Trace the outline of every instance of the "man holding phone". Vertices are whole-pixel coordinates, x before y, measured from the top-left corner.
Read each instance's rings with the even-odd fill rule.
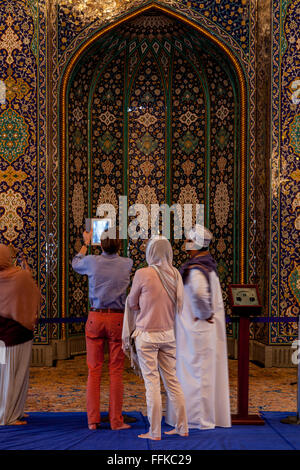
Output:
[[[104,342],[108,339],[109,353],[110,393],[109,410],[110,425],[113,430],[128,429],[129,425],[124,423],[124,419],[122,415],[123,393],[123,372],[125,355],[122,350],[122,342],[121,338],[126,295],[126,291],[130,281],[130,275],[133,263],[131,259],[119,256],[120,240],[113,236],[106,230],[101,237],[101,247],[103,251],[101,255],[85,255],[92,239],[92,231],[83,233],[84,243],[79,252],[73,259],[72,266],[77,273],[88,276],[90,309],[86,327],[87,362],[89,371],[87,389],[87,412],[89,429],[97,429],[100,425],[100,387],[102,367],[104,360]]]

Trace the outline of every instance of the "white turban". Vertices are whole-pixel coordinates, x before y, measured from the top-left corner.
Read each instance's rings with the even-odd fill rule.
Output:
[[[213,237],[213,234],[205,227],[201,225],[197,224],[188,232],[188,238],[194,243],[189,243],[188,249],[191,250],[198,250],[204,247],[204,248],[208,247]]]

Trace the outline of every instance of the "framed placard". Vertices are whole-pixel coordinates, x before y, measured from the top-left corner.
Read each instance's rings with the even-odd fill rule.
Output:
[[[229,299],[231,308],[233,314],[250,316],[248,315],[256,315],[261,312],[262,308],[260,297],[257,285],[253,284],[230,284],[229,287]]]

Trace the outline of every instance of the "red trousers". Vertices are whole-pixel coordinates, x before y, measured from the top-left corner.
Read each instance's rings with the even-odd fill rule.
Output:
[[[102,368],[104,360],[104,342],[108,339],[109,353],[109,368],[110,384],[109,407],[109,416],[111,428],[114,429],[123,425],[122,409],[123,399],[123,382],[124,356],[121,339],[122,333],[123,317],[123,313],[103,313],[90,311],[86,326],[86,336],[87,358],[88,372],[87,395],[87,412],[89,424],[96,424],[100,423],[100,388]]]

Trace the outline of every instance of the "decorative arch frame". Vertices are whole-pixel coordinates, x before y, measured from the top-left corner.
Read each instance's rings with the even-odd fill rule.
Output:
[[[239,137],[240,147],[240,197],[239,201],[240,213],[239,227],[240,235],[239,260],[239,282],[244,283],[248,281],[248,240],[249,226],[247,216],[249,201],[249,176],[248,172],[249,124],[248,110],[249,100],[249,83],[248,76],[237,53],[223,40],[218,37],[207,28],[177,11],[153,1],[125,15],[109,24],[95,31],[81,44],[75,49],[62,71],[58,85],[59,113],[58,141],[59,163],[59,214],[58,229],[60,236],[60,243],[58,256],[59,286],[61,302],[60,311],[62,317],[66,317],[66,222],[65,218],[66,212],[66,189],[67,127],[67,119],[66,100],[69,81],[78,62],[100,37],[130,20],[150,10],[155,10],[159,13],[165,14],[191,27],[201,35],[210,41],[228,60],[237,78],[239,98],[240,133]],[[65,329],[64,324],[62,330],[63,338],[65,335]]]

